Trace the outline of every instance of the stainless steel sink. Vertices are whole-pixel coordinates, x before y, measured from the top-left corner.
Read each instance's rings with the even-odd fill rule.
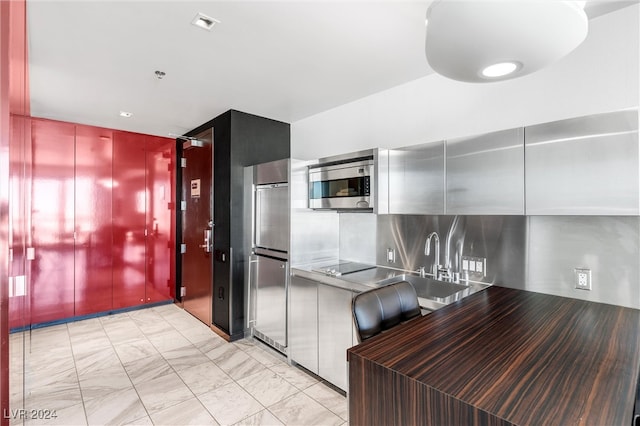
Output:
[[[449,304],[469,295],[471,291],[470,287],[462,284],[453,283],[441,281],[429,278],[423,278],[418,276],[406,274],[402,274],[397,276],[380,281],[378,285],[385,285],[403,281],[408,281],[413,285],[419,298],[425,299],[435,302],[440,306]],[[427,307],[433,308],[432,305]]]

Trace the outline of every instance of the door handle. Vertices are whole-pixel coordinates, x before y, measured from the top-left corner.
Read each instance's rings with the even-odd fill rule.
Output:
[[[212,230],[208,229],[204,231],[204,244],[199,245],[200,248],[204,248],[204,250],[207,254],[211,252],[211,247],[210,243],[211,239],[211,231]]]

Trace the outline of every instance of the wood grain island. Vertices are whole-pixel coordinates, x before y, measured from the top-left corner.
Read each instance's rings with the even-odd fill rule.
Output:
[[[349,413],[351,425],[468,425],[475,424],[498,425],[631,425],[636,387],[640,370],[640,310],[493,286],[430,314],[404,324],[350,349],[347,354],[349,362]]]

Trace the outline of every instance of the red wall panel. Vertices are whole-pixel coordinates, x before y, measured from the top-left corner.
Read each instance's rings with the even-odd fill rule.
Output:
[[[9,180],[9,246],[11,254],[9,258],[9,274],[10,279],[9,300],[9,328],[26,327],[30,322],[30,308],[28,288],[28,283],[30,279],[30,270],[27,258],[27,247],[31,246],[30,232],[31,226],[30,206],[31,167],[31,120],[25,117],[12,115],[10,121]]]
[[[19,327],[170,299],[174,298],[175,280],[174,252],[175,248],[174,211],[171,207],[175,194],[175,142],[170,139],[41,119],[11,116],[12,138],[10,170],[12,194],[11,219],[14,225],[10,237],[14,253],[11,276],[20,276],[26,283],[26,296],[14,296],[10,300],[11,327]],[[34,247],[35,259],[26,261],[27,247]]]
[[[8,333],[9,329],[8,320],[8,273],[9,267],[8,263],[9,203],[9,153],[10,123],[9,90],[10,85],[9,76],[10,68],[9,64],[10,50],[9,42],[11,25],[10,16],[11,3],[6,1],[0,1],[0,409],[4,412],[9,409],[9,340]],[[9,424],[9,419],[3,415],[0,419],[0,424],[4,426]]]
[[[146,298],[147,302],[154,302],[174,298],[175,284],[170,266],[174,257],[175,244],[172,237],[172,220],[171,207],[174,195],[171,184],[174,180],[173,161],[175,154],[175,142],[165,138],[146,136],[146,163],[147,209],[146,213],[148,234],[147,243],[147,277]]]
[[[74,124],[32,119],[32,150],[31,225],[30,233],[35,251],[35,259],[30,262],[31,272],[31,290],[30,299],[32,324],[51,321],[74,316],[74,234],[75,230],[74,213],[75,198],[74,168],[75,128]]]
[[[9,99],[10,113],[18,115],[27,116],[30,114],[30,110],[28,64],[28,57],[26,23],[26,0],[11,0],[9,10],[10,22],[9,29],[10,33],[9,62]],[[6,60],[3,56],[2,61]]]
[[[113,246],[112,223],[112,148],[112,131],[95,127],[76,125],[75,180],[75,227],[76,233],[75,256],[75,316],[110,310],[113,306],[113,286],[112,271],[113,261],[112,250]]]
[[[113,308],[121,308],[146,303],[145,289],[146,279],[146,244],[145,240],[146,210],[146,175],[145,142],[144,135],[116,131],[113,135],[113,290]]]

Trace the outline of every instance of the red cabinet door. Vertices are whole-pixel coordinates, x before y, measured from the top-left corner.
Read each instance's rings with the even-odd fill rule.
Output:
[[[31,324],[51,321],[74,316],[74,207],[75,203],[74,178],[74,155],[75,125],[45,120],[32,119],[32,179],[30,187],[31,213],[30,233],[35,251],[35,259],[29,263],[31,276],[30,285]]]
[[[95,127],[76,125],[75,186],[75,226],[76,234],[75,257],[75,315],[84,315],[109,310],[113,308],[112,257],[113,238],[112,231],[112,131]]]
[[[174,195],[172,182],[174,181],[173,160],[175,156],[175,141],[166,138],[146,136],[146,182],[147,190],[146,219],[148,231],[146,245],[147,269],[146,301],[150,303],[174,298],[175,281],[171,272],[171,266],[175,248],[174,244],[171,207]]]
[[[143,135],[125,132],[114,131],[113,136],[113,182],[112,195],[113,227],[113,308],[116,309],[146,303],[145,289],[146,277],[146,245],[145,230],[147,193],[145,181],[145,139]]]

